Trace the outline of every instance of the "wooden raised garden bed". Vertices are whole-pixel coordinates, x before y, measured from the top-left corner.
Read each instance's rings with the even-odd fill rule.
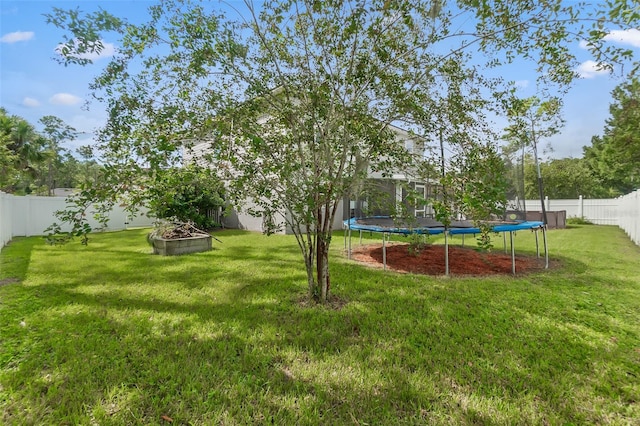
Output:
[[[187,254],[208,251],[212,249],[212,236],[196,228],[192,225],[188,223],[176,224],[156,230],[149,235],[148,239],[153,248],[153,253],[166,256]]]
[[[158,254],[167,256],[208,251],[212,249],[212,239],[210,235],[198,235],[196,236],[174,239],[156,238],[152,239],[154,254]]]

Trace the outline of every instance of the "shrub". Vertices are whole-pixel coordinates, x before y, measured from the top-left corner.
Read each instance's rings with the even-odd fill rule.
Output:
[[[223,209],[225,204],[224,195],[224,186],[213,170],[195,165],[190,165],[185,167],[163,170],[156,177],[153,184],[147,189],[150,211],[155,217],[162,219],[174,219],[184,222],[191,222],[200,229],[210,229],[220,225],[208,213],[212,211]]]
[[[580,217],[570,217],[566,219],[566,223],[570,225],[592,225],[594,224],[590,221],[584,218]]]

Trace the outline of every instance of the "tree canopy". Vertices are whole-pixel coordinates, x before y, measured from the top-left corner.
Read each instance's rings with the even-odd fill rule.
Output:
[[[215,9],[210,3],[165,0],[149,7],[150,21],[136,25],[102,11],[86,15],[77,10],[53,9],[48,21],[69,31],[62,51],[69,63],[84,63],[83,52],[102,49],[101,31],[115,31],[121,35],[119,52],[92,85],[96,98],[108,105],[109,121],[99,136],[107,170],[103,188],[85,193],[89,196],[113,197],[119,192],[131,193],[142,179],[153,180],[159,171],[180,162],[183,150],[191,151],[198,161],[206,161],[223,175],[237,207],[250,200],[253,211],[267,218],[279,216],[295,234],[305,261],[310,296],[324,302],[329,294],[328,248],[339,201],[358,187],[370,171],[385,176],[400,172],[408,176],[425,160],[422,150],[414,157],[398,143],[390,126],[399,125],[428,145],[446,145],[451,152],[476,155],[467,165],[451,162],[449,169],[477,170],[478,155],[491,155],[497,137],[487,118],[487,111],[501,111],[510,85],[495,74],[495,69],[514,60],[528,60],[538,69],[540,84],[563,88],[575,78],[575,59],[568,45],[584,40],[603,67],[628,58],[629,53],[605,42],[608,22],[622,29],[637,27],[640,14],[625,1],[613,1],[613,6],[588,8],[559,0],[529,1],[492,1],[460,0],[456,2],[387,0],[352,1],[270,0],[259,6],[248,0],[236,9]],[[208,150],[196,150],[199,141],[211,141]],[[491,195],[477,206],[491,210]],[[444,150],[436,151],[438,162],[445,162]]]
[[[618,195],[625,194],[640,187],[640,80],[634,78],[618,86],[612,91],[613,103],[609,106],[610,117],[607,121],[602,136],[593,136],[590,146],[584,148],[584,157],[591,169],[609,189],[611,195]]]
[[[173,219],[183,222],[192,222],[196,227],[205,230],[222,225],[214,220],[212,212],[221,213],[224,209],[225,205],[223,184],[214,171],[208,168],[195,165],[191,165],[181,168],[173,168],[162,171],[156,180],[155,185],[146,188],[150,211],[156,218]]]
[[[63,147],[64,143],[70,142],[76,138],[76,130],[64,123],[60,118],[53,116],[43,116],[38,123],[41,130],[37,130],[35,125],[18,116],[11,115],[4,109],[0,108],[0,190],[10,193],[21,194],[51,195],[56,187],[75,187],[89,175],[95,175],[98,171],[99,167],[95,161],[91,159],[80,160],[73,156],[69,149]]]

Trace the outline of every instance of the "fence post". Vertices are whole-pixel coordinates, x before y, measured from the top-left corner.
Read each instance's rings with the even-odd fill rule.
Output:
[[[638,245],[640,245],[640,188],[634,192],[636,200],[636,208],[634,213],[632,213],[632,218],[633,216],[635,221],[634,232],[635,230],[634,242]]]
[[[547,196],[545,196],[545,200],[546,210],[549,211],[551,210],[549,197]]]
[[[33,223],[32,216],[32,200],[33,200],[30,195],[26,195],[28,196],[25,196],[26,202],[26,209],[25,216],[26,220],[25,227],[25,236],[29,237],[33,235],[32,233],[31,224]]]
[[[584,219],[584,200],[582,195],[579,195],[578,216],[582,219]]]
[[[7,208],[5,211],[5,201],[4,192],[0,191],[0,251],[4,247],[5,241],[4,231],[10,227],[4,223],[8,223],[7,216],[9,215],[4,212],[9,210]]]

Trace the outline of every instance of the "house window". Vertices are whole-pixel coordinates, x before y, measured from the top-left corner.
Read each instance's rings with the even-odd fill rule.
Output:
[[[357,217],[363,217],[368,215],[368,200],[350,200],[350,218]]]
[[[414,212],[416,217],[425,218],[434,218],[434,212],[431,203],[426,202],[432,197],[431,188],[429,185],[422,184],[416,183],[414,187],[418,197],[422,196],[422,200],[417,200],[415,205]]]

